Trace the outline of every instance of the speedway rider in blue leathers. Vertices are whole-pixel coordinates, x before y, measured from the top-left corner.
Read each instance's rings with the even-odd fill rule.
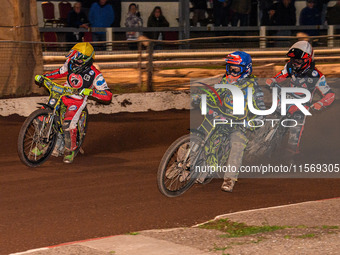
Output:
[[[234,186],[238,176],[238,172],[242,164],[242,159],[248,140],[245,134],[246,130],[249,129],[253,130],[254,128],[249,125],[249,121],[264,118],[260,116],[255,116],[250,113],[247,108],[248,93],[246,88],[252,88],[253,106],[259,110],[266,110],[263,99],[263,93],[252,73],[252,61],[251,57],[247,52],[237,51],[226,56],[226,73],[221,79],[220,84],[228,84],[236,86],[243,92],[245,101],[245,112],[244,116],[237,116],[233,115],[233,100],[231,92],[227,89],[218,89],[216,90],[222,101],[222,105],[217,105],[208,100],[207,104],[208,110],[207,115],[220,116],[224,116],[228,119],[232,118],[238,122],[244,121],[245,125],[225,125],[228,133],[230,147],[230,151],[226,166],[232,167],[237,170],[234,172],[230,171],[224,173],[224,181],[221,187],[222,191],[232,192]],[[252,126],[257,126],[254,122]]]

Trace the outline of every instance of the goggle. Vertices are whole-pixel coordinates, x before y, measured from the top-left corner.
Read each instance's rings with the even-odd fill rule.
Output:
[[[238,75],[240,75],[243,71],[243,67],[241,66],[239,66],[227,64],[226,67],[227,72],[231,74]]]
[[[70,50],[70,51],[66,56],[66,58],[69,58],[73,60],[82,60],[86,57],[83,54],[75,50]]]
[[[304,62],[304,60],[302,59],[291,58],[291,60],[290,60],[292,64],[299,65],[303,64]]]
[[[84,60],[82,59],[80,60],[72,60],[72,62],[78,66],[83,65],[84,64]]]
[[[287,54],[288,57],[298,59],[306,59],[310,56],[307,53],[299,49],[295,48],[292,49],[291,48]]]

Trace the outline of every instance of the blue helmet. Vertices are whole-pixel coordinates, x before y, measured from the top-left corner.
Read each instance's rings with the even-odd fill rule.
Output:
[[[236,75],[237,80],[240,79],[247,77],[252,74],[252,61],[251,57],[248,53],[240,51],[237,51],[227,55],[225,59],[226,63],[226,72],[228,76],[232,74]],[[232,70],[229,68],[232,66],[236,66],[240,67],[240,71],[236,73]]]

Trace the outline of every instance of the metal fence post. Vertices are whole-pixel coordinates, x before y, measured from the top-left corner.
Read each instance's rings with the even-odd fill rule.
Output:
[[[147,48],[148,53],[147,68],[147,90],[148,92],[152,92],[153,90],[153,86],[152,82],[153,76],[153,54],[154,42],[150,41],[148,45],[148,50]]]
[[[143,78],[142,63],[142,43],[140,40],[138,43],[138,66],[139,76],[138,85],[141,90],[142,87]]]
[[[185,16],[184,23],[184,37],[185,39],[189,39],[190,37],[190,15],[189,0],[183,0],[184,18]]]
[[[266,26],[260,26],[260,37],[261,35],[260,42],[260,48],[266,48]]]
[[[334,47],[334,25],[329,25],[328,28],[328,47]]]
[[[112,27],[107,27],[106,30],[106,41],[108,42],[112,42],[113,40],[113,31]],[[108,51],[112,51],[112,43],[107,43],[106,48]]]
[[[179,3],[179,25],[180,29],[179,34],[179,39],[186,39],[190,38],[190,15],[189,0],[180,0]]]

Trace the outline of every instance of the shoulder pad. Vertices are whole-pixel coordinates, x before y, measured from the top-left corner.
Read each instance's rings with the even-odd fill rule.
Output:
[[[311,78],[320,78],[322,75],[323,74],[316,69],[309,69],[306,73],[307,76]]]

